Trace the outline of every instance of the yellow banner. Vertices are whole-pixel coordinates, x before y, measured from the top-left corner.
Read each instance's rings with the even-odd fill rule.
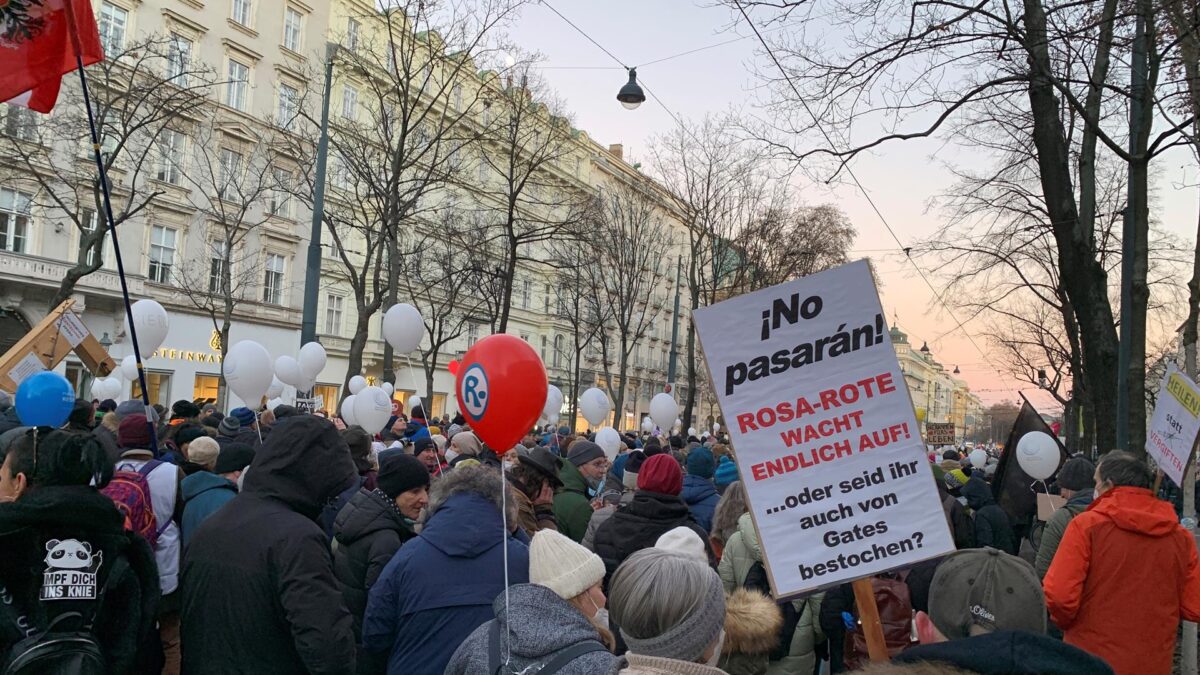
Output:
[[[1200,417],[1200,400],[1193,388],[1189,386],[1185,379],[1176,373],[1172,373],[1169,378],[1167,385],[1168,392],[1186,409],[1190,412],[1193,417]]]

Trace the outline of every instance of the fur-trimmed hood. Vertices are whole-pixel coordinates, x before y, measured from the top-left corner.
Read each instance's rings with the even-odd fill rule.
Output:
[[[724,654],[743,653],[752,654],[768,652],[776,647],[779,640],[779,633],[783,623],[783,616],[776,602],[757,591],[746,589],[736,589],[726,596],[725,637],[722,650]]]

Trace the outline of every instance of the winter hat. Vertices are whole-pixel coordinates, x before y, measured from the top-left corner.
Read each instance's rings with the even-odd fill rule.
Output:
[[[138,413],[128,415],[121,420],[118,429],[118,446],[123,449],[149,449],[151,441],[150,431],[144,414]]]
[[[234,436],[239,432],[241,425],[240,420],[232,414],[223,418],[219,423],[218,432],[222,435],[230,437]]]
[[[172,419],[181,418],[197,418],[200,414],[200,408],[195,404],[186,400],[179,400],[174,403],[171,408],[172,414]]]
[[[714,476],[715,463],[712,451],[706,447],[702,446],[694,449],[690,452],[686,460],[687,474],[703,478],[710,479]]]
[[[577,467],[579,467],[598,458],[605,457],[604,452],[598,445],[591,441],[584,439],[580,439],[571,445],[566,459]]]
[[[292,406],[284,404],[276,405],[272,412],[277,421],[287,417],[296,416],[300,414],[298,409]]]
[[[432,434],[431,439],[437,447],[439,454],[444,453],[445,449],[447,445],[447,438],[440,434]]]
[[[346,442],[352,458],[365,458],[369,455],[371,448],[371,436],[364,430],[360,427],[350,427],[341,432],[342,440]]]
[[[723,456],[718,464],[714,473],[714,483],[718,486],[726,486],[738,480],[739,476],[737,465],[729,456]]]
[[[415,406],[410,413],[410,421],[419,421],[424,423],[426,419],[426,414],[423,406]]]
[[[113,412],[116,410],[117,406],[116,402],[112,399],[106,399],[101,401],[97,408],[97,413],[104,413]],[[0,408],[4,407],[2,402],[0,402]],[[0,392],[0,396],[4,396],[4,392]]]
[[[457,424],[452,424],[447,427],[446,433],[446,438],[451,441],[457,434],[463,432],[462,426]]]
[[[432,450],[436,453],[436,447],[431,438],[419,438],[413,444],[413,456],[418,456],[427,450]]]
[[[653,546],[655,548],[681,554],[707,565],[708,559],[704,544],[696,532],[686,526],[679,526],[661,535]]]
[[[400,453],[394,453],[382,458],[376,484],[391,499],[414,488],[423,487],[427,488],[430,484],[430,476],[428,468],[413,456]]]
[[[650,549],[644,549],[630,557],[622,566],[640,563],[649,552],[662,556],[669,556],[703,568],[708,581],[707,587],[695,589],[697,597],[691,613],[672,626],[653,635],[634,636],[622,625],[620,632],[630,652],[642,656],[667,658],[693,663],[717,640],[725,621],[725,593],[720,577],[706,563],[702,564],[687,556]],[[614,605],[611,615],[615,623],[622,624],[625,612]],[[620,568],[616,574],[620,576]]]
[[[527,448],[518,445],[517,451],[520,464],[532,467],[549,480],[552,486],[557,487],[562,484],[558,475],[564,460],[541,447]]]
[[[957,451],[953,449],[949,449],[944,452],[942,456],[943,460],[949,460],[960,461],[962,458],[961,454]]]
[[[217,460],[221,451],[220,447],[215,440],[207,436],[201,436],[189,441],[188,456],[190,462],[203,466],[207,470],[213,470]]]
[[[627,458],[624,463],[621,478],[622,486],[631,491],[636,490],[637,486],[638,474],[646,459],[645,453],[640,450],[635,450],[623,456]]]
[[[970,637],[972,626],[979,626],[989,632],[1021,630],[1042,634],[1046,633],[1045,600],[1040,581],[1033,567],[1022,559],[989,547],[957,551],[944,559],[934,575],[929,594],[929,617],[941,633],[950,640]]]
[[[669,455],[661,454],[649,458],[643,463],[638,474],[637,489],[649,492],[678,496],[682,489],[682,472],[677,461]]]
[[[451,446],[460,454],[475,456],[480,455],[482,451],[482,444],[476,436],[471,431],[463,431],[454,435],[451,441]]]
[[[534,535],[529,548],[529,582],[548,588],[564,600],[574,598],[602,581],[605,575],[605,565],[598,556],[570,538],[554,530],[541,530]]]
[[[677,435],[672,435],[669,440],[670,447],[673,449],[679,450],[683,449],[685,445],[684,440],[681,436]]]
[[[255,423],[256,419],[255,413],[246,407],[239,407],[234,409],[230,412],[230,416],[238,419],[241,427],[250,427]]]
[[[1056,483],[1062,488],[1073,490],[1091,489],[1095,487],[1094,482],[1095,465],[1083,456],[1067,460],[1059,470]]]
[[[255,452],[251,447],[243,443],[230,443],[219,452],[213,472],[218,474],[229,473],[246,469],[253,461]]]
[[[176,432],[174,437],[175,443],[179,446],[192,443],[198,438],[207,437],[207,434],[202,426],[195,424],[183,424]],[[190,444],[189,446],[189,457],[190,455]]]
[[[643,450],[646,456],[649,457],[662,452],[662,445],[660,439],[656,436],[652,436],[643,444]]]
[[[146,411],[144,403],[139,399],[131,399],[121,403],[114,409],[118,419],[122,419],[130,415],[137,414],[145,415]],[[150,411],[152,421],[158,423],[158,414],[152,407]]]

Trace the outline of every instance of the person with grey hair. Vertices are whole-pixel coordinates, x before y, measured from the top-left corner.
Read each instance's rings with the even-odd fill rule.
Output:
[[[709,566],[688,556],[655,548],[648,548],[634,553],[618,568],[611,581],[609,599],[611,618],[628,648],[620,673],[624,675],[720,675],[725,672],[714,666],[720,657],[724,637],[725,595],[720,578]]]
[[[391,675],[441,675],[455,650],[475,629],[493,618],[492,604],[507,586],[529,582],[529,549],[525,543],[509,534],[517,520],[517,504],[510,488],[498,470],[484,466],[460,466],[434,482],[421,533],[401,547],[370,589],[362,627],[363,648],[376,654],[389,653],[387,672]]]

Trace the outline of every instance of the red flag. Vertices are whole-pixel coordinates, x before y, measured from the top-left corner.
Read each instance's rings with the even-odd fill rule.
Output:
[[[57,99],[62,76],[77,69],[76,49],[80,53],[84,66],[101,61],[104,56],[94,15],[88,0],[0,0],[0,61],[4,64],[0,72],[0,100],[22,105],[39,112],[50,113]]]

